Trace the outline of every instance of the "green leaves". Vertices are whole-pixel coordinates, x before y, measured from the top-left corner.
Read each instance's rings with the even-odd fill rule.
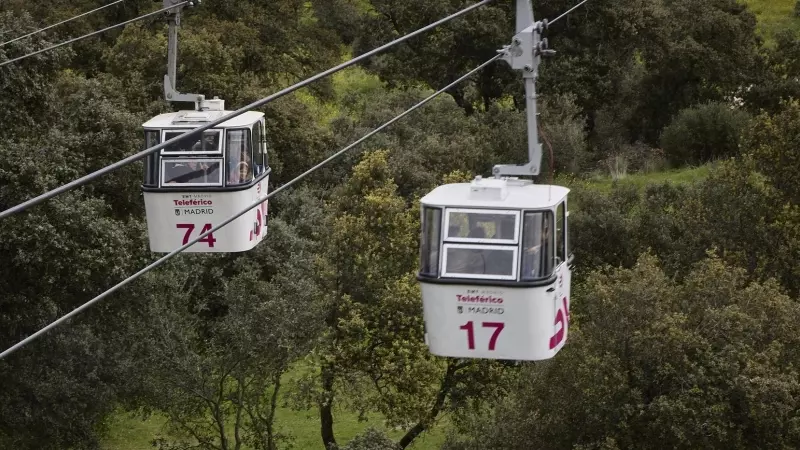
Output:
[[[754,159],[757,169],[769,177],[772,183],[784,196],[795,204],[800,203],[800,185],[797,181],[797,174],[800,167],[800,157],[795,150],[800,136],[800,105],[795,100],[784,104],[781,111],[773,115],[763,113],[759,115],[749,129],[743,147]]]
[[[359,395],[347,395],[349,407],[363,414],[373,411],[381,413],[387,420],[387,425],[403,427],[407,432],[401,443],[404,448],[422,432],[432,426],[442,412],[480,402],[489,393],[493,393],[502,379],[502,364],[443,360],[430,354],[424,342],[424,325],[420,292],[415,276],[418,260],[419,206],[416,201],[410,203],[399,196],[391,174],[388,151],[367,152],[354,168],[351,177],[336,191],[331,205],[325,271],[320,275],[331,293],[328,302],[328,331],[317,352],[322,369],[322,388],[325,399],[341,395],[344,389]],[[333,377],[337,381],[325,387],[326,377]],[[324,412],[330,403],[322,403]]]
[[[681,110],[673,120],[664,130],[660,140],[662,146],[668,158],[677,166],[703,164],[714,160],[736,156],[739,152],[741,134],[748,124],[749,118],[748,114],[740,110],[731,109],[726,103],[708,103],[693,108]]]
[[[643,255],[633,268],[592,274],[577,294],[573,307],[578,323],[567,347],[551,362],[530,367],[520,383],[519,402],[507,402],[498,412],[507,429],[494,435],[487,447],[516,448],[545,445],[549,448],[600,448],[611,440],[622,448],[633,446],[651,448],[673,447],[678,448],[749,448],[753,446],[795,446],[799,436],[794,432],[799,384],[796,379],[796,334],[783,325],[800,316],[800,306],[786,296],[774,282],[749,283],[744,271],[729,266],[713,256],[696,265],[682,284],[666,277],[653,256]]]

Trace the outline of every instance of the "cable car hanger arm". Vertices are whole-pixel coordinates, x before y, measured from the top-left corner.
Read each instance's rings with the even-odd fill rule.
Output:
[[[506,175],[519,176],[535,176],[539,174],[542,154],[542,149],[538,137],[536,80],[538,76],[538,69],[542,56],[552,56],[556,51],[548,49],[547,40],[541,37],[541,33],[547,29],[548,25],[547,19],[535,23],[530,0],[516,0],[516,33],[511,44],[498,51],[513,70],[522,70],[525,87],[525,91],[528,143],[528,163],[521,165],[494,165],[492,172],[496,179]]]
[[[207,124],[187,131],[180,135],[130,156],[126,158],[24,202],[0,212],[0,219],[25,210],[44,201],[92,181],[96,178],[121,168],[160,150],[189,137],[196,136],[205,131],[255,108],[266,104],[338,71],[358,63],[395,45],[405,41],[489,3],[495,0],[482,0],[442,19],[398,38],[390,42],[295,84],[269,96],[250,104]]]
[[[166,101],[177,102],[194,102],[197,110],[201,109],[205,96],[200,94],[195,94],[181,93],[176,90],[177,80],[178,31],[180,26],[181,14],[185,4],[178,4],[179,0],[163,0],[164,8],[176,7],[167,13],[168,23],[168,58],[167,73],[164,77],[164,93]],[[196,0],[199,5],[202,0]],[[187,6],[194,6],[191,3]]]

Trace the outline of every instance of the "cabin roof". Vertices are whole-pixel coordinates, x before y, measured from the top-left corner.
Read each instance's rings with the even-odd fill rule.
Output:
[[[182,110],[182,111],[161,114],[152,118],[143,124],[143,128],[153,129],[176,128],[196,128],[217,120],[224,116],[232,113],[235,111],[216,111],[212,110],[208,111]],[[216,127],[240,127],[249,126],[261,119],[265,115],[261,112],[255,111],[247,111],[220,124]]]
[[[430,206],[465,208],[518,209],[549,209],[559,204],[569,194],[569,189],[563,186],[551,185],[537,185],[530,182],[516,179],[485,179],[477,178],[470,183],[459,183],[443,185],[436,188],[421,199],[422,204]]]

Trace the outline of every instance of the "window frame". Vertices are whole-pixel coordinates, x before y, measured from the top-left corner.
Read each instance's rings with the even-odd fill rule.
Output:
[[[572,256],[571,239],[569,221],[569,217],[570,215],[568,207],[568,201],[566,197],[563,201],[565,206],[564,213],[564,226],[565,230],[564,234],[565,238],[565,254],[568,261]]]
[[[221,187],[223,180],[223,164],[224,162],[222,157],[193,158],[169,157],[161,157],[161,165],[160,163],[161,174],[159,178],[160,187],[167,188],[194,187]],[[221,165],[218,171],[219,181],[218,183],[175,183],[173,184],[167,183],[164,177],[166,173],[165,166],[167,162],[171,163],[182,162],[217,162]]]
[[[257,176],[264,172],[266,170],[266,166],[264,163],[264,155],[261,142],[263,138],[262,134],[261,121],[257,121],[254,125],[251,132],[251,142],[253,157],[254,168],[258,166],[259,170],[257,175],[254,172],[254,176]],[[255,139],[257,135],[258,139]]]
[[[556,205],[554,216],[555,216],[554,236],[555,240],[555,255],[554,267],[557,267],[566,262],[568,256],[566,252],[566,236],[565,229],[566,219],[565,221],[566,206],[563,201]]]
[[[159,154],[151,153],[144,158],[143,165],[144,172],[143,185],[149,187],[159,187],[161,175],[159,160]],[[144,129],[144,144],[146,149],[164,142],[160,139],[162,135],[159,129]]]
[[[442,243],[440,259],[441,257],[440,271],[442,277],[451,278],[474,279],[495,280],[516,281],[518,277],[519,246],[489,244],[489,245],[454,243]],[[464,273],[452,273],[447,271],[448,251],[451,248],[482,250],[509,251],[513,254],[511,275],[476,274]]]
[[[253,152],[252,126],[244,126],[242,127],[225,128],[224,162],[225,174],[224,180],[225,182],[225,186],[238,187],[246,185],[253,182],[256,178],[255,171],[255,162]],[[231,132],[239,132],[243,130],[246,141],[247,141],[244,146],[250,154],[250,162],[249,167],[250,179],[243,182],[233,184],[228,182],[228,176],[230,168],[228,164],[230,160],[230,145],[232,141],[228,138]],[[241,160],[240,158],[236,164],[238,165]]]
[[[422,231],[420,239],[419,272],[422,276],[438,277],[441,268],[442,254],[442,218],[445,208],[433,206],[423,206],[421,213],[421,227]],[[436,223],[436,233],[432,237],[430,225]],[[428,221],[427,216],[427,212],[432,212],[434,219]],[[429,271],[425,271],[427,262],[433,268]],[[426,239],[433,244],[426,249]],[[431,260],[431,255],[436,252],[435,262]]]
[[[259,120],[259,125],[261,129],[261,142],[260,144],[263,155],[263,165],[265,169],[269,167],[269,154],[268,156],[269,148],[267,142],[266,122],[264,118]]]
[[[190,150],[180,151],[170,151],[165,148],[161,149],[160,154],[163,157],[177,157],[185,155],[222,155],[222,150],[225,146],[225,129],[215,128],[204,130],[201,134],[201,139],[208,133],[216,132],[219,136],[217,149],[212,151],[207,150],[194,151]],[[179,133],[178,135],[184,134],[193,130],[193,128],[166,128],[161,130],[161,143],[178,136],[173,136],[167,140],[166,133]]]
[[[444,235],[443,242],[466,243],[490,244],[505,245],[519,245],[519,240],[521,221],[520,210],[492,209],[458,208],[445,208],[445,222],[442,228]],[[514,216],[515,221],[514,228],[514,239],[480,238],[458,237],[450,237],[449,234],[451,213],[479,214],[486,215],[493,214]]]
[[[549,208],[541,209],[527,209],[522,211],[523,232],[520,244],[519,267],[519,280],[522,282],[529,282],[546,279],[552,276],[557,267],[555,263],[555,226],[556,212]],[[545,217],[549,215],[550,225],[554,231],[550,234],[549,243],[553,253],[550,257],[551,265],[549,272],[545,273],[540,269],[541,276],[535,277],[527,276],[523,273],[525,253],[524,254],[525,240],[525,219],[528,214],[541,214],[539,219],[542,223]],[[541,236],[541,223],[540,228],[539,239]]]

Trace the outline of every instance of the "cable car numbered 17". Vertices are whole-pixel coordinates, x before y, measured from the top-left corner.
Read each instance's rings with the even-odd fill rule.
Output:
[[[152,252],[171,252],[267,195],[270,170],[267,154],[264,113],[248,111],[203,132],[202,136],[181,140],[146,158],[143,188],[150,246]],[[267,234],[267,199],[263,204],[185,250],[189,252],[240,252],[254,248]],[[203,111],[187,110],[159,115],[143,124],[146,146],[151,147],[231,113],[224,110],[224,101],[217,99],[203,101]]]
[[[477,178],[471,183],[461,183],[439,186],[421,199],[422,211],[421,266],[418,276],[422,293],[426,342],[432,354],[449,357],[524,360],[551,359],[564,345],[568,331],[572,256],[569,251],[567,233],[567,198],[569,191],[566,187],[534,184],[530,181],[513,178],[487,179]]]

